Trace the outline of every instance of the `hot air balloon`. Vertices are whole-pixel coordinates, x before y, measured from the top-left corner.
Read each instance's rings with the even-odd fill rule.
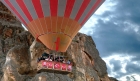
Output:
[[[104,1],[105,0],[1,0],[1,1],[22,23],[23,24],[26,26],[29,31],[34,37],[35,38],[41,41],[44,45],[52,50],[56,50],[61,52],[65,52],[70,44],[72,40],[77,33],[84,24],[97,9]]]

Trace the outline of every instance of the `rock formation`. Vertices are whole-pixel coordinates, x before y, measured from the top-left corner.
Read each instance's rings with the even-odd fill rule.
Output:
[[[41,43],[37,42],[28,31],[25,31],[21,25],[21,24],[8,10],[0,1],[0,77],[1,81],[118,81],[113,78],[109,79],[107,72],[106,64],[105,63],[101,58],[94,42],[91,37],[84,34],[78,33],[73,40],[67,51],[64,53],[53,51],[47,48]],[[73,68],[72,73],[66,74],[45,72],[38,73],[37,70],[37,58],[40,57],[43,52],[46,52],[52,54],[58,55],[62,55],[66,57],[71,60],[73,64]]]

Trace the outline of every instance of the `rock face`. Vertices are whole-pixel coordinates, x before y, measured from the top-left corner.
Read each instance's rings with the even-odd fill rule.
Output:
[[[2,77],[1,81],[24,81],[25,79],[23,75],[26,74],[28,74],[30,70],[30,55],[28,51],[28,47],[23,45],[18,45],[20,46],[15,46],[14,48],[10,49],[8,53],[7,52],[6,61],[3,67],[4,74],[3,75],[3,79]]]
[[[67,51],[64,53],[53,51],[47,48],[41,43],[37,42],[28,31],[26,31],[22,28],[21,24],[8,10],[0,1],[0,77],[1,81],[118,81],[113,78],[109,78],[107,74],[107,70],[105,62],[103,61],[99,55],[99,53],[94,42],[91,37],[84,34],[78,33],[73,40]],[[66,74],[45,72],[38,73],[37,70],[37,58],[41,56],[43,52],[51,53],[49,54],[61,55],[66,57],[71,60],[73,64],[73,68],[72,73]]]
[[[110,80],[111,81],[118,81],[116,78],[110,77],[109,76]]]
[[[90,36],[87,36],[83,34],[78,33],[76,37],[73,40],[67,51],[64,54],[59,52],[52,51],[47,48],[42,44],[38,42],[34,41],[30,47],[30,49],[25,45],[19,45],[15,46],[9,50],[6,57],[6,61],[3,67],[4,75],[3,73],[2,81],[27,81],[25,80],[34,81],[110,81],[109,77],[107,75],[106,69],[107,70],[105,63],[100,57],[98,52],[95,46],[95,44]],[[54,53],[57,55],[62,55],[66,57],[72,61],[73,65],[73,72],[67,75],[62,74],[45,72],[37,73],[37,58],[40,57],[43,52]]]

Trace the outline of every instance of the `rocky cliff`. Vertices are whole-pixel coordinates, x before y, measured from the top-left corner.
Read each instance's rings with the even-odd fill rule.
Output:
[[[99,55],[99,53],[94,42],[91,37],[84,34],[78,33],[73,40],[67,51],[64,53],[53,51],[47,48],[41,43],[37,42],[28,31],[25,31],[21,25],[21,24],[8,10],[1,2],[0,5],[0,80],[3,81],[118,81],[113,78],[109,78],[107,74],[107,70],[105,62],[103,61]],[[73,65],[73,69],[71,73],[67,74],[55,73],[54,71],[53,73],[47,72],[42,72],[38,73],[37,70],[37,58],[41,56],[43,52],[46,52],[52,54],[58,55],[62,55],[66,57],[72,61]]]

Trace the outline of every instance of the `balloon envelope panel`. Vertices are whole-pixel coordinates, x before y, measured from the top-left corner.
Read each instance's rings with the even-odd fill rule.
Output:
[[[0,0],[7,6],[15,15],[27,28],[34,37],[38,39],[45,45],[49,48],[53,50],[56,50],[57,47],[57,51],[65,52],[72,40],[79,30],[89,18],[97,9],[104,1],[105,0]],[[56,40],[59,39],[59,41]]]

